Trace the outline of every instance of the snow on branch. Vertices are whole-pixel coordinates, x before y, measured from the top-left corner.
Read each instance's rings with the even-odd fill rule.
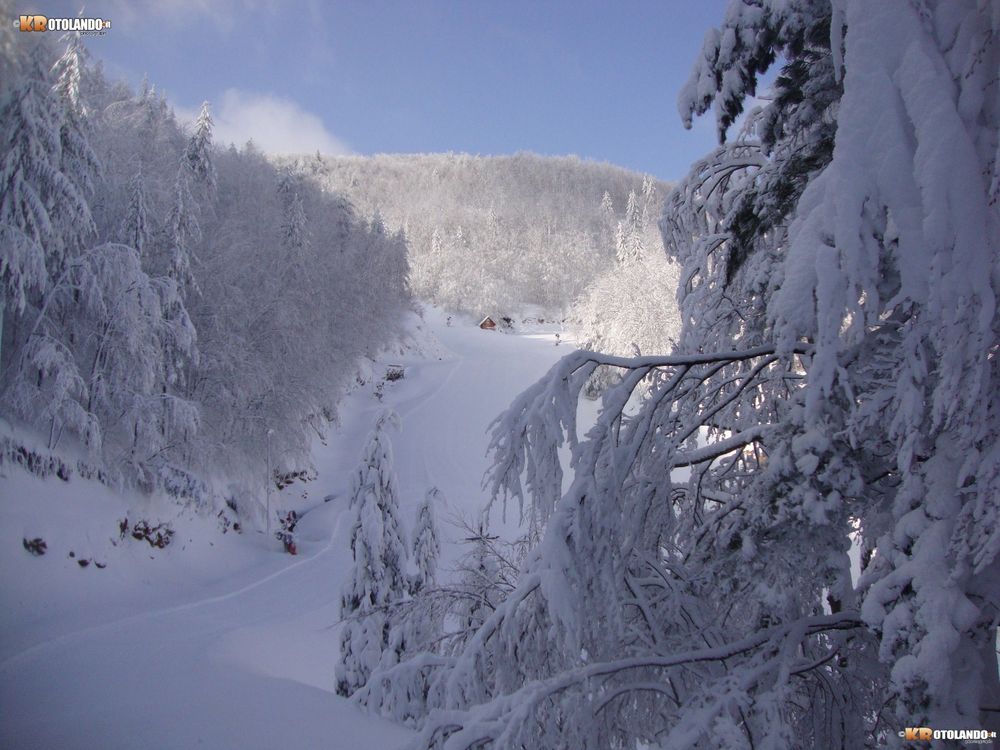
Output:
[[[491,425],[492,435],[489,449],[494,460],[485,482],[494,500],[517,498],[522,517],[536,514],[541,522],[550,515],[562,493],[563,468],[558,450],[567,444],[572,452],[570,468],[579,473],[584,457],[576,427],[576,412],[582,386],[599,366],[613,367],[627,372],[621,381],[605,393],[602,414],[590,434],[595,435],[610,430],[617,435],[622,414],[634,396],[638,383],[655,376],[660,384],[634,415],[635,424],[647,423],[656,409],[667,409],[670,401],[709,381],[722,368],[752,363],[740,387],[726,390],[727,396],[693,413],[683,429],[678,428],[678,444],[696,434],[699,428],[712,426],[711,419],[749,387],[765,368],[779,361],[779,351],[773,344],[735,351],[626,358],[581,350],[562,359],[540,381],[519,396]],[[726,454],[762,437],[765,426],[757,425],[748,431],[676,456],[674,469]],[[781,354],[809,355],[813,348],[799,343]],[[531,497],[530,510],[526,510],[526,488]]]
[[[495,748],[518,748],[526,734],[530,735],[536,710],[555,695],[571,689],[584,689],[590,693],[598,712],[610,702],[630,693],[651,690],[672,699],[668,691],[669,677],[660,672],[658,681],[631,682],[620,686],[600,680],[635,670],[667,670],[705,662],[721,662],[745,658],[746,662],[740,681],[744,690],[770,676],[781,675],[786,682],[789,676],[818,668],[830,658],[829,652],[819,659],[800,658],[798,653],[805,640],[813,636],[863,628],[858,612],[842,612],[837,614],[808,617],[762,630],[740,640],[718,646],[662,655],[652,654],[588,664],[547,679],[530,681],[514,692],[500,695],[466,713],[446,709],[432,712],[411,748],[415,750],[465,750],[489,743]],[[725,707],[724,700],[716,700],[709,711],[692,712],[697,721],[673,727],[670,734],[672,748],[688,747],[702,737],[711,727],[717,713]]]

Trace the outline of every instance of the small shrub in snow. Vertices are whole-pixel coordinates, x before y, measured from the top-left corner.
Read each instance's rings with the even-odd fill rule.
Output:
[[[22,542],[24,549],[34,556],[40,556],[45,554],[47,549],[47,544],[42,538],[37,537],[30,540],[25,537]]]
[[[140,520],[130,527],[128,519],[124,518],[119,523],[120,538],[123,539],[129,534],[135,539],[140,541],[145,540],[151,547],[162,549],[169,545],[175,532],[169,523],[161,523],[154,525],[145,520]]]

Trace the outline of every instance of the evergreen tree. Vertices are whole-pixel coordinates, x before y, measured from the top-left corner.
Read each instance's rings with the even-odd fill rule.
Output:
[[[0,112],[0,124],[3,128],[2,168],[0,188],[0,227],[3,233],[3,253],[0,257],[0,270],[9,306],[20,313],[24,311],[30,291],[40,292],[50,284],[47,261],[49,253],[55,254],[61,247],[50,213],[52,204],[71,201],[82,218],[90,217],[79,187],[57,177],[60,173],[59,112],[56,99],[50,96],[44,70],[39,63],[37,49],[24,56],[26,69],[5,91]]]
[[[173,203],[167,218],[166,226],[167,238],[166,275],[175,282],[185,298],[200,291],[192,267],[194,256],[194,246],[201,238],[201,230],[197,215],[195,203],[190,191],[190,182],[189,171],[186,164],[182,164],[177,172],[173,192]]]
[[[206,196],[210,198],[214,196],[217,186],[217,177],[212,152],[212,131],[213,123],[210,113],[209,103],[205,101],[202,105],[194,127],[194,131],[189,139],[185,150],[184,157],[193,181]]]
[[[647,175],[643,179],[641,191],[641,200],[640,225],[644,235],[651,230],[655,231],[657,226],[661,210],[660,202],[658,198],[656,184],[651,176]]]
[[[296,257],[301,262],[301,256],[308,243],[307,231],[308,233],[307,221],[298,185],[298,178],[292,174],[289,170],[285,170],[279,182],[278,189],[283,211],[283,215],[281,227],[283,247],[289,255],[289,261]]]
[[[605,190],[603,194],[600,207],[602,218],[607,222],[612,222],[615,216],[614,201],[609,191]]]
[[[341,612],[344,623],[341,638],[341,659],[336,668],[337,690],[340,695],[349,696],[364,685],[387,651],[401,653],[406,647],[398,638],[392,638],[388,610],[389,606],[403,599],[407,591],[405,568],[407,556],[398,517],[398,493],[387,430],[390,425],[398,425],[398,417],[390,411],[381,416],[369,437],[354,479],[351,502],[356,517],[350,538],[354,562],[351,577],[342,595]]]
[[[146,191],[141,166],[130,182],[128,203],[121,229],[122,243],[132,247],[143,257],[149,240],[150,232],[148,223]]]
[[[82,81],[87,62],[87,52],[82,42],[79,32],[71,32],[63,35],[64,51],[52,67],[53,91],[61,102],[62,120],[60,131],[61,154],[63,171],[71,175],[75,183],[81,186],[85,196],[90,196],[94,189],[93,179],[100,171],[99,162],[89,143],[92,135],[86,104],[81,92]],[[90,233],[84,227],[82,237]]]
[[[463,573],[459,584],[464,593],[465,605],[460,613],[460,627],[469,634],[474,634],[484,623],[501,599],[498,585],[499,569],[491,544],[497,540],[489,534],[484,522],[480,522],[474,535],[467,540],[473,547],[463,563]]]
[[[436,519],[437,513],[436,506],[443,504],[443,495],[435,486],[428,491],[418,509],[413,538],[413,559],[417,567],[417,573],[412,587],[415,591],[434,586],[437,581],[437,562],[440,551]]]
[[[634,191],[630,191],[626,206],[626,211],[624,221],[620,222],[616,239],[616,252],[619,263],[624,266],[632,265],[641,261],[644,256],[643,238],[644,230],[642,210],[640,206],[638,197]]]

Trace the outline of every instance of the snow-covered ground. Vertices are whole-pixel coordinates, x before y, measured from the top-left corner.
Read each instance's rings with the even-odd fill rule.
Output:
[[[11,467],[0,480],[0,744],[13,748],[326,748],[394,748],[405,742],[408,731],[365,713],[333,693],[333,671],[338,652],[339,595],[350,563],[348,497],[350,477],[371,423],[386,406],[398,412],[403,429],[392,437],[401,494],[401,515],[408,527],[427,488],[435,484],[445,495],[448,507],[439,509],[445,568],[457,556],[463,531],[447,523],[448,516],[475,518],[485,499],[480,483],[486,467],[487,426],[516,394],[540,377],[570,346],[555,346],[557,326],[514,334],[482,331],[471,322],[429,310],[406,353],[385,360],[405,367],[405,377],[383,385],[381,402],[373,394],[375,380],[358,389],[344,402],[340,427],[314,449],[318,479],[290,486],[272,496],[273,507],[303,513],[297,532],[299,556],[285,555],[277,541],[252,532],[221,534],[217,522],[161,501],[122,497],[91,481],[35,478]],[[117,522],[124,518],[171,522],[177,535],[163,550],[120,536]],[[44,538],[48,553],[35,558],[23,548],[21,539]]]

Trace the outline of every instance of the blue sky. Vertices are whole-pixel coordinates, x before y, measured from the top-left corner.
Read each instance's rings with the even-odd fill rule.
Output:
[[[89,0],[85,15],[111,19],[113,28],[104,36],[89,38],[88,45],[110,74],[138,84],[145,73],[184,116],[206,99],[212,103],[220,139],[244,142],[248,136],[269,151],[414,152],[459,151],[482,154],[506,154],[523,150],[546,154],[572,154],[617,164],[668,179],[682,178],[692,160],[713,146],[713,125],[706,118],[685,132],[676,111],[676,96],[689,72],[706,30],[722,20],[726,0],[625,0],[621,2],[492,0],[440,2],[430,0],[279,3],[225,0]],[[57,1],[36,10],[51,16],[74,14],[80,3]]]

